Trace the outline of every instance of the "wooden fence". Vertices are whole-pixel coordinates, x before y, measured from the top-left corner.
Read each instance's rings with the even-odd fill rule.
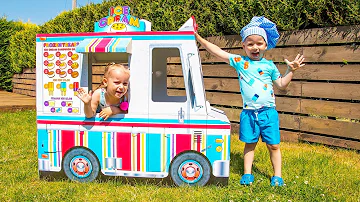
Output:
[[[360,30],[360,26],[346,26],[329,28],[313,29],[290,32],[282,32],[276,48],[269,51],[265,54],[266,58],[274,61],[278,66],[280,72],[285,74],[286,66],[283,62],[285,58],[292,60],[299,53],[304,55],[306,59],[306,66],[296,71],[293,79],[286,91],[275,90],[277,108],[279,112],[282,141],[307,141],[360,150]],[[200,52],[203,70],[206,95],[211,104],[225,111],[232,123],[233,132],[237,133],[239,126],[239,115],[242,109],[242,101],[236,72],[233,68],[211,56],[207,51],[200,47]],[[14,86],[13,92],[27,95],[35,96],[35,73],[31,70],[25,70],[23,74],[15,75],[13,80]],[[180,70],[178,60],[174,59],[168,64],[168,81],[169,91],[173,94],[183,94],[182,74]],[[241,39],[239,35],[232,36],[212,37],[207,39],[230,53],[245,55],[241,46]],[[99,83],[105,67],[101,64],[93,64],[93,85]]]

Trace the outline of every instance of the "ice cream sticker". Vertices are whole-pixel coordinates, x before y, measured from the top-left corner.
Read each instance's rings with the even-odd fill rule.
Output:
[[[98,22],[95,22],[94,28],[95,28],[94,32],[119,32],[140,31],[150,31],[150,23],[147,21],[134,16],[130,15],[130,7],[128,6],[117,6],[115,7],[110,7],[109,10],[109,16],[101,18]]]

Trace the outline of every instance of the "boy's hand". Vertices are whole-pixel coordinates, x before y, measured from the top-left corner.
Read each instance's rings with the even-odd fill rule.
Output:
[[[294,60],[294,61],[291,62],[286,59],[285,58],[286,65],[287,63],[288,68],[290,71],[294,71],[301,67],[302,67],[306,64],[303,64],[304,59],[305,59],[303,55],[298,54]]]
[[[83,88],[79,88],[77,92],[79,93],[76,96],[84,102],[84,104],[88,104],[91,103],[92,97],[92,91],[90,90],[88,94]]]
[[[103,109],[102,110],[99,114],[99,117],[105,119],[103,120],[107,120],[112,114],[112,111],[110,107],[107,107]]]

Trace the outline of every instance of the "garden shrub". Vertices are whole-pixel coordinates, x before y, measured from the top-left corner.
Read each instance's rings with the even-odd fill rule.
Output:
[[[24,30],[18,32],[11,36],[8,51],[9,51],[10,67],[10,71],[16,73],[21,73],[23,69],[28,68],[33,68],[36,63],[35,56],[36,51],[36,47],[34,43],[36,38],[36,35],[39,31],[39,27],[34,24],[30,24],[26,23],[28,24],[24,24]]]
[[[83,32],[93,32],[95,22],[108,15],[108,10],[111,6],[124,5],[130,6],[132,15],[148,20],[152,23],[152,30],[157,31],[172,30],[176,30],[189,18],[194,15],[199,26],[199,33],[204,37],[210,36],[239,34],[240,29],[249,22],[253,16],[259,16],[263,15],[276,23],[279,30],[295,30],[318,27],[325,27],[351,25],[356,25],[360,24],[360,16],[359,12],[360,0],[264,0],[155,0],[111,0],[96,4],[91,3],[71,11],[65,11],[37,28],[33,27],[25,30],[16,36],[8,49],[10,37],[17,31],[24,29],[23,26],[13,22],[8,22],[5,18],[0,19],[0,59],[0,88],[7,89],[11,82],[9,75],[13,72],[19,72],[24,68],[30,68],[35,67],[35,33],[60,33]],[[33,51],[30,53],[24,53],[24,51]],[[11,50],[11,54],[7,51]],[[11,67],[11,71],[7,71]]]
[[[0,89],[6,90],[10,91],[12,88],[12,81],[13,71],[9,68],[10,66],[10,55],[9,46],[11,38],[15,33],[19,31],[24,29],[24,27],[23,23],[19,22],[8,21],[5,17],[1,17],[0,20],[0,74]],[[16,54],[20,51],[16,50]]]

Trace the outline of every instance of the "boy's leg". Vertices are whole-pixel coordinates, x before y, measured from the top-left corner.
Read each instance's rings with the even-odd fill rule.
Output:
[[[252,172],[252,166],[254,158],[254,151],[257,144],[258,143],[246,143],[244,149],[244,174],[251,174]]]
[[[281,166],[282,168],[281,161],[281,156],[280,145],[278,144],[273,145],[267,144],[266,144],[270,154],[270,157],[274,172],[274,176],[282,177],[281,176]]]
[[[241,185],[251,185],[254,181],[254,176],[251,174],[252,170],[252,165],[254,158],[254,150],[257,144],[259,138],[260,132],[258,125],[255,122],[255,115],[253,110],[243,110],[240,116],[240,140],[244,142],[245,142],[244,153],[244,175],[241,177],[240,182]]]

